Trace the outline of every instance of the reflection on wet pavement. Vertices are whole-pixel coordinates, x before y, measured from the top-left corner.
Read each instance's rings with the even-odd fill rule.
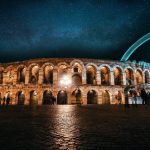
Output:
[[[0,107],[0,150],[8,150],[15,149],[21,150],[25,149],[29,150],[38,149],[46,150],[53,149],[71,149],[69,150],[78,149],[138,149],[136,148],[145,149],[150,149],[150,110],[149,106],[140,106],[137,108],[133,107],[125,110],[123,106],[119,106],[115,105],[111,106],[95,105],[80,106],[72,105],[56,105],[54,106],[38,106],[32,108],[28,106],[20,106]]]

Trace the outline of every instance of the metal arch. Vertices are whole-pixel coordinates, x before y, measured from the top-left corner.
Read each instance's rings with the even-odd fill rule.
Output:
[[[131,48],[130,46],[129,48],[122,57],[121,60],[122,61],[127,61],[129,58],[134,52],[135,51],[143,44],[149,40],[150,40],[150,33],[149,33],[145,35],[138,40],[132,45],[131,44]]]

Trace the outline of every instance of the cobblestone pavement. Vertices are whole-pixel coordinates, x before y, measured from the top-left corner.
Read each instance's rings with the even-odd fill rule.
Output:
[[[145,106],[141,105],[136,108],[132,106],[126,110],[123,105],[112,105],[108,106],[100,105],[88,105],[84,106],[68,105],[56,105],[54,106],[38,106],[32,108],[28,106],[18,106],[0,107],[0,150],[49,150],[60,149],[62,150],[67,149],[72,150],[77,149],[81,150],[92,149],[109,149],[132,150],[137,149],[142,150],[150,149],[150,106]]]

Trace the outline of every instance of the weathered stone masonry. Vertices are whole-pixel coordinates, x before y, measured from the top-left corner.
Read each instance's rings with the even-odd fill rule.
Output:
[[[150,88],[150,68],[139,63],[131,62],[130,61],[126,62],[104,60],[90,59],[63,58],[45,58],[43,59],[37,59],[19,62],[0,64],[0,95],[1,99],[9,96],[11,99],[11,104],[37,104],[41,105],[52,95],[56,97],[58,104],[74,104],[82,102],[84,104],[113,104],[117,103],[116,97],[120,94],[123,104],[124,102],[124,96],[123,91],[126,84],[133,84],[138,91],[140,88],[144,87],[149,90]],[[70,85],[65,87],[60,84],[60,80],[66,75],[72,81]],[[63,98],[64,94],[67,98],[64,103]]]

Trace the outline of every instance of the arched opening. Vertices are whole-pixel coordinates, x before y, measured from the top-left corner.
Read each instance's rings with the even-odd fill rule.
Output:
[[[0,71],[0,84],[3,84],[3,71]]]
[[[136,73],[136,80],[137,84],[143,84],[143,79],[142,72],[139,70],[137,70]]]
[[[36,91],[31,91],[30,94],[30,105],[33,105],[38,104],[38,95]]]
[[[68,103],[67,100],[67,92],[63,90],[62,90],[58,92],[57,97],[57,104],[67,104]]]
[[[150,76],[148,71],[145,71],[145,83],[148,84],[150,83]]]
[[[44,90],[43,97],[43,104],[46,105],[50,105],[54,104],[53,101],[53,96],[51,91],[47,90],[45,92]]]
[[[8,105],[11,104],[12,104],[12,94],[9,90],[5,95],[4,98],[5,96],[4,100],[5,98],[4,104]]]
[[[96,91],[92,90],[90,90],[87,94],[87,104],[97,104],[97,101],[98,97]]]
[[[118,67],[117,66],[114,70],[114,81],[115,85],[122,85],[123,76],[122,73],[121,69]]]
[[[22,67],[24,68],[20,68],[18,72],[18,82],[21,83],[25,83],[25,76],[26,68]]]
[[[105,67],[102,67],[100,71],[101,73],[101,84],[104,85],[110,85],[110,71],[108,67],[104,66]]]
[[[30,71],[30,83],[35,84],[39,83],[38,82],[39,76],[39,67],[37,66],[33,66]]]
[[[47,84],[53,84],[53,67],[51,66],[46,66],[44,69],[44,83]]]
[[[106,89],[103,93],[102,91],[102,104],[110,104],[110,96],[108,91]]]
[[[77,89],[73,91],[72,94],[72,104],[81,104],[81,98],[82,98],[81,94],[81,90],[79,89]]]
[[[115,96],[116,102],[116,104],[121,104],[122,102],[122,95],[121,91],[118,91]]]
[[[127,81],[129,85],[133,85],[134,83],[134,79],[133,70],[129,68],[128,67],[125,71],[126,75],[126,81]]]
[[[94,84],[95,86],[96,82],[96,70],[93,66],[89,65],[91,66],[87,66],[86,74],[87,78],[87,84]]]
[[[82,79],[80,75],[78,74],[74,74],[72,77],[72,84],[76,86],[77,86],[82,84]]]
[[[21,91],[19,92],[18,93],[18,105],[24,105],[25,97],[24,93]]]
[[[77,86],[82,84],[82,67],[79,63],[75,62],[77,63],[74,63],[73,69],[72,82],[73,85]]]
[[[60,79],[65,76],[67,75],[67,66],[65,65],[60,65],[59,68],[58,72],[59,70],[59,79]]]

